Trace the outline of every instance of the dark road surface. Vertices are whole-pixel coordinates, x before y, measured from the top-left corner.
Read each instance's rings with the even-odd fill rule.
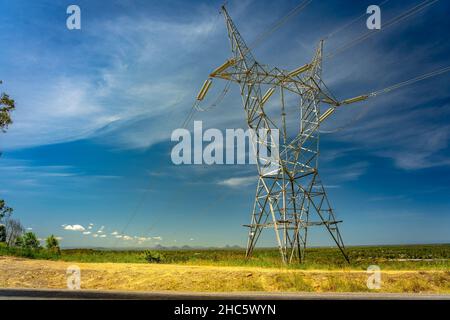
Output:
[[[0,300],[25,299],[88,299],[100,300],[117,299],[152,300],[215,300],[240,299],[261,300],[265,299],[274,300],[328,300],[332,299],[343,300],[412,300],[450,300],[450,295],[418,294],[400,294],[378,293],[267,293],[263,292],[217,293],[177,292],[135,292],[88,290],[63,290],[41,289],[0,289]]]

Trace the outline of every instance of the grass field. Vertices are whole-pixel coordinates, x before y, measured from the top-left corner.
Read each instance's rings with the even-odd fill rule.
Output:
[[[121,251],[80,249],[62,250],[61,255],[51,254],[44,250],[36,252],[27,252],[0,247],[0,287],[53,288],[66,288],[66,267],[75,263],[82,269],[82,288],[92,289],[139,290],[153,291],[166,290],[189,291],[271,291],[340,292],[360,292],[371,291],[366,287],[367,276],[366,270],[369,265],[378,265],[382,272],[382,283],[381,292],[438,293],[450,293],[450,244],[438,245],[385,246],[369,247],[349,247],[348,252],[352,261],[349,265],[344,261],[337,250],[333,248],[312,248],[308,250],[306,263],[299,265],[281,266],[277,249],[258,249],[251,260],[244,259],[244,250],[232,249],[186,250],[163,250],[158,252],[162,255],[161,263],[148,263],[144,251]]]
[[[383,269],[398,270],[417,270],[428,269],[450,271],[450,244],[434,244],[432,245],[406,245],[350,247],[346,249],[352,263],[347,263],[336,248],[311,248],[307,250],[306,261],[302,264],[294,264],[287,267],[293,269],[365,269],[370,265],[374,264],[379,266]],[[279,252],[275,249],[259,249],[255,251],[254,255],[251,259],[245,260],[245,249],[190,249],[186,250],[151,250],[161,254],[162,258],[161,263],[168,264],[199,265],[232,266],[283,267],[280,261]],[[144,251],[76,249],[63,250],[59,256],[49,253],[44,250],[37,252],[29,252],[16,249],[0,248],[0,255],[9,255],[22,256],[30,258],[82,262],[91,262],[102,263],[106,262],[129,263],[148,263],[145,258]]]

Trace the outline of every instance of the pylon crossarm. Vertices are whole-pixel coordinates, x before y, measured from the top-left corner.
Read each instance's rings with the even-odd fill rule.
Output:
[[[300,95],[307,90],[315,90],[318,88],[309,85],[301,79],[286,78],[286,76],[282,74],[274,74],[263,72],[253,72],[250,74],[254,77],[251,79],[247,79],[245,83],[253,83],[270,85],[276,87],[281,87],[293,93]],[[218,73],[211,73],[209,77],[216,78],[220,78],[226,80],[230,80],[234,82],[240,83],[242,82],[242,78],[248,75],[248,71],[238,70],[232,68],[234,67],[230,67],[230,68]]]
[[[218,78],[239,83],[241,83],[243,78],[252,75],[252,78],[247,78],[245,83],[264,84],[282,88],[299,95],[304,95],[306,91],[310,90],[319,92],[319,100],[324,103],[337,106],[341,103],[333,98],[331,94],[322,89],[311,76],[302,77],[298,74],[294,76],[289,75],[288,71],[274,68],[269,72],[261,65],[255,62],[255,66],[248,69],[246,68],[237,68],[238,63],[242,60],[229,59],[225,63],[214,70],[210,75],[211,78]],[[312,82],[313,84],[308,84],[308,82]]]
[[[341,220],[337,220],[339,221],[322,221],[308,222],[307,226],[312,226],[329,225],[333,225],[344,222]]]

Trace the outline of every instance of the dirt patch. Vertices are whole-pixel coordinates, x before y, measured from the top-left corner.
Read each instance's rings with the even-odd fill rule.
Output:
[[[9,288],[67,288],[66,268],[72,265],[77,265],[81,271],[81,289],[126,290],[155,291],[166,290],[216,292],[249,291],[286,292],[359,292],[370,291],[366,286],[367,276],[366,272],[361,270],[293,270],[268,268],[242,267],[193,266],[166,264],[103,263],[80,263],[28,259],[0,256],[0,287]],[[450,293],[450,271],[420,271],[406,270],[396,271],[391,270],[382,273],[382,284],[380,292]]]

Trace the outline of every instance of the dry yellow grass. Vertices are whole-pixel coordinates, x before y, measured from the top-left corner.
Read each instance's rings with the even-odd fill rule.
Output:
[[[294,270],[267,268],[245,267],[198,266],[155,264],[111,263],[74,263],[58,261],[36,260],[1,256],[0,261],[0,287],[7,288],[66,288],[66,268],[71,265],[77,265],[81,270],[81,289],[157,291],[166,290],[208,292],[256,291],[277,292],[283,291],[336,292],[358,292],[369,291],[366,286],[367,274],[360,270]],[[390,271],[382,272],[382,286],[380,292],[450,293],[450,271]]]

